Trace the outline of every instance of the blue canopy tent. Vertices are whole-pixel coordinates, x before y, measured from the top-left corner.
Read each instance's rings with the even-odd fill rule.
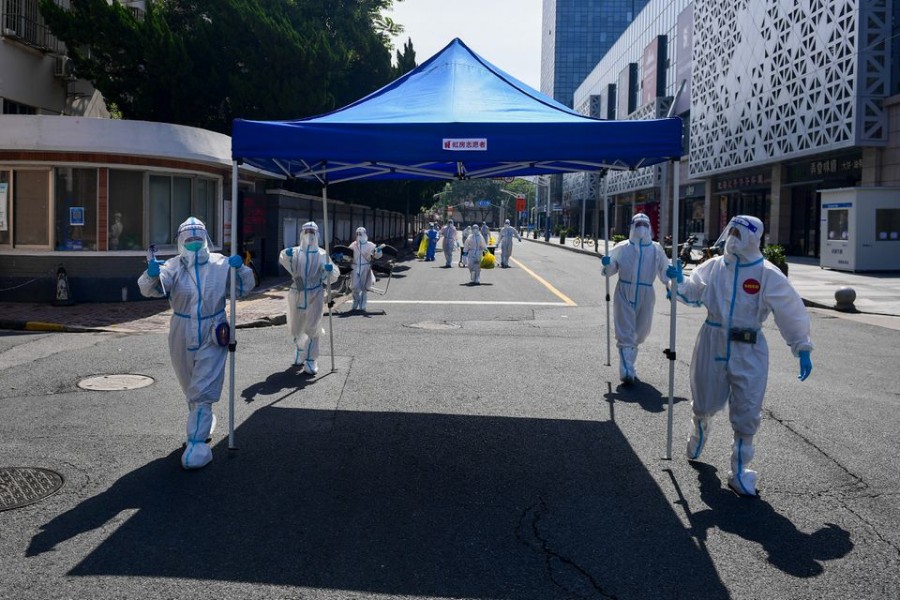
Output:
[[[236,240],[237,170],[240,163],[283,177],[319,181],[323,186],[324,228],[328,232],[327,185],[359,179],[460,179],[633,169],[679,158],[682,152],[682,122],[680,118],[634,121],[606,121],[581,115],[506,74],[467,47],[460,39],[454,39],[444,49],[399,79],[351,104],[324,115],[289,121],[262,121],[234,120],[232,135],[232,240]],[[232,351],[231,384],[233,389],[234,355]]]
[[[455,39],[436,55],[394,82],[347,106],[324,115],[290,121],[233,121],[232,159],[273,173],[331,184],[358,178],[381,179],[412,178],[444,179],[534,175],[606,169],[632,169],[680,157],[682,150],[682,121],[677,118],[637,121],[606,121],[581,115],[508,75],[469,49],[461,40]]]

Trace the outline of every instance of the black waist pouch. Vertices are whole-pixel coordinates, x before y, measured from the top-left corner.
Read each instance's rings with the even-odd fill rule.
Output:
[[[757,331],[753,329],[731,328],[729,331],[729,339],[734,342],[742,343],[755,344],[757,341]]]

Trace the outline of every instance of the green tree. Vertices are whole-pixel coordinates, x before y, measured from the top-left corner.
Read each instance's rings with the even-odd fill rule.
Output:
[[[414,69],[418,66],[416,59],[416,55],[411,38],[408,38],[406,43],[403,46],[402,52],[399,50],[396,51],[395,56],[394,77],[397,78]]]
[[[52,32],[67,45],[77,76],[89,80],[125,118],[179,123],[229,133],[233,118],[262,119],[291,119],[323,113],[385,85],[391,78],[390,40],[401,28],[380,13],[391,6],[394,0],[160,0],[148,2],[144,18],[138,19],[120,4],[103,0],[71,0],[68,11],[57,6],[54,0],[41,0],[41,11]]]

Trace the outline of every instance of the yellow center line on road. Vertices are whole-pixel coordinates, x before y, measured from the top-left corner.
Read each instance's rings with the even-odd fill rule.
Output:
[[[552,285],[533,271],[524,265],[519,261],[513,257],[509,257],[509,260],[534,278],[551,292],[559,298],[568,306],[577,306],[577,304],[564,294],[558,290]]]

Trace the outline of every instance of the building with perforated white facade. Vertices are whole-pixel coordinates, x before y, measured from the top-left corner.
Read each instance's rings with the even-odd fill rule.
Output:
[[[647,118],[665,115],[675,100],[674,114],[686,120],[685,154],[680,165],[679,238],[693,231],[714,239],[734,213],[755,214],[764,220],[770,243],[782,243],[792,255],[819,256],[820,190],[861,186],[898,186],[900,178],[900,0],[652,0],[575,92],[575,106],[581,113],[610,118]],[[670,230],[672,164],[636,172],[611,174],[607,183],[615,226],[621,231],[635,211],[653,214],[660,229]]]

